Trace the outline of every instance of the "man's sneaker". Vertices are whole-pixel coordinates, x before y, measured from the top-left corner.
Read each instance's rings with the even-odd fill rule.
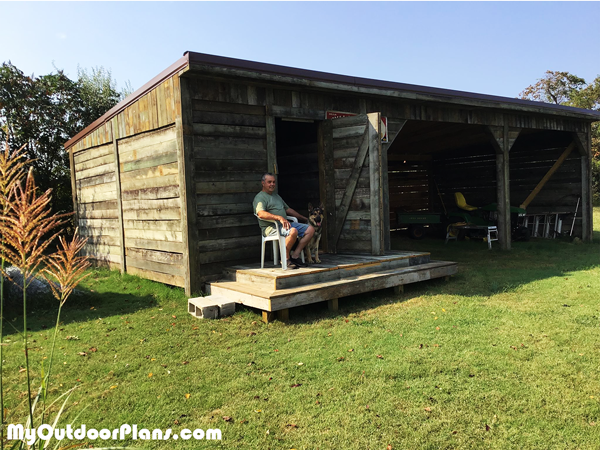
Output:
[[[288,260],[287,263],[287,269],[294,270],[299,268],[299,266],[292,261],[294,260]],[[283,264],[282,265],[283,267]]]
[[[301,258],[294,258],[290,256],[290,261],[294,264],[299,267],[307,267],[307,265],[303,262],[302,262]]]

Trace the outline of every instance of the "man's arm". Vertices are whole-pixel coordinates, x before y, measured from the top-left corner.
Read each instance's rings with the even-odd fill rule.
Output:
[[[272,214],[264,210],[261,210],[257,212],[257,216],[261,219],[270,220],[274,220],[280,222],[282,225],[283,229],[287,230],[290,226],[289,221],[284,217]]]
[[[300,214],[291,208],[288,208],[285,213],[291,216],[296,217],[299,221],[300,222],[308,223],[308,219],[304,216]]]

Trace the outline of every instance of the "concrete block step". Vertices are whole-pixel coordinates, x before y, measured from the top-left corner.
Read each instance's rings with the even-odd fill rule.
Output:
[[[196,318],[215,319],[234,314],[235,310],[235,302],[224,296],[216,295],[208,295],[210,296],[193,298],[188,299],[188,312]]]

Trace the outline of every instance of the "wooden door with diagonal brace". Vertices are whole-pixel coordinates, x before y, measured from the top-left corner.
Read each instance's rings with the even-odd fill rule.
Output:
[[[323,150],[320,163],[322,172],[321,183],[321,198],[325,199],[328,222],[326,226],[327,248],[328,252],[341,253],[357,252],[378,255],[384,254],[384,229],[382,167],[382,148],[380,132],[380,112],[327,120],[322,125],[323,141]]]

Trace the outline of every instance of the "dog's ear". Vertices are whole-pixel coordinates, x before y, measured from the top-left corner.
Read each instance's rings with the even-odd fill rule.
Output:
[[[320,209],[324,211],[325,211],[325,208],[322,202],[321,202],[319,206]]]
[[[314,208],[313,209],[312,203],[309,203],[308,206],[308,211],[311,212],[312,212]]]

